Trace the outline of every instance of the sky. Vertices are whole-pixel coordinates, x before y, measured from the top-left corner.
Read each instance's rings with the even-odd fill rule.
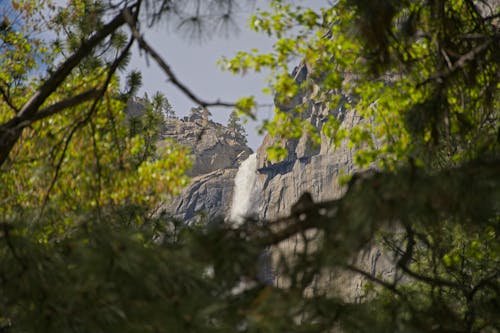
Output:
[[[263,138],[257,134],[257,128],[264,118],[272,117],[272,96],[263,94],[262,89],[267,85],[265,80],[268,73],[250,74],[243,76],[236,76],[221,70],[216,62],[224,56],[230,58],[238,51],[248,51],[255,47],[264,52],[271,50],[274,40],[263,34],[258,34],[248,29],[248,19],[250,11],[242,12],[237,18],[238,31],[232,32],[227,36],[217,34],[210,39],[202,42],[188,38],[169,27],[159,26],[146,30],[144,37],[163,57],[180,80],[188,86],[196,95],[205,100],[213,101],[218,99],[233,102],[241,97],[251,95],[255,96],[257,103],[268,105],[257,110],[258,122],[250,121],[245,125],[248,136],[248,142],[250,147],[256,151]],[[154,92],[159,91],[166,95],[178,116],[187,115],[189,111],[195,104],[167,80],[167,78],[151,58],[149,64],[139,49],[134,47],[129,69],[138,69],[142,73],[143,83],[139,96],[146,92],[151,96]],[[232,109],[228,108],[209,108],[213,120],[225,124]]]

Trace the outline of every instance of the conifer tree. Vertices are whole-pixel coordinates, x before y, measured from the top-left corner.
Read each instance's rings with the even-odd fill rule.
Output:
[[[151,103],[154,111],[163,114],[168,118],[176,116],[175,115],[175,113],[171,105],[166,96],[162,93],[158,91],[153,95]]]
[[[243,126],[242,126],[240,118],[236,110],[233,110],[230,114],[227,126],[234,136],[242,140],[246,143],[247,142],[246,137],[246,132]]]

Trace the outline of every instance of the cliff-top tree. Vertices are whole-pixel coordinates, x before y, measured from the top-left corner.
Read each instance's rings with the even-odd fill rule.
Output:
[[[291,217],[265,223],[250,221],[239,228],[226,228],[221,221],[212,221],[204,228],[161,219],[154,208],[186,182],[183,174],[189,164],[186,150],[168,144],[163,152],[146,149],[151,143],[140,133],[130,133],[125,125],[124,100],[136,92],[139,74],[124,75],[130,49],[135,43],[158,64],[170,81],[205,110],[214,105],[235,107],[233,103],[205,101],[184,85],[143,33],[144,25],[173,24],[188,36],[231,23],[237,2],[229,0],[160,0],[110,1],[72,0],[65,3],[43,1],[14,1],[1,6],[0,41],[0,330],[8,332],[291,332],[497,332],[500,326],[499,241],[500,164],[499,159],[499,7],[496,1],[449,1],[341,0],[317,10],[284,1],[272,0],[269,11],[258,12],[250,21],[254,29],[278,38],[272,53],[242,52],[224,66],[235,74],[269,67],[273,76],[267,89],[276,96],[277,105],[288,105],[301,89],[310,92],[311,102],[337,108],[340,94],[352,95],[349,106],[364,120],[351,130],[332,116],[318,132],[300,119],[306,104],[286,112],[277,108],[275,119],[264,126],[271,135],[298,138],[306,132],[313,138],[354,147],[357,165],[378,169],[352,177],[344,195],[335,201],[298,205]],[[303,245],[295,257],[281,260],[276,268],[290,284],[280,288],[259,282],[257,265],[263,250],[297,236]],[[377,245],[394,259],[394,276],[390,279],[354,265],[351,259],[368,243]],[[324,282],[323,276],[345,271],[365,279],[363,299],[355,301],[340,297],[342,285]],[[304,84],[298,87],[290,75],[289,63],[304,62],[312,70]],[[252,98],[242,98],[236,107],[249,114],[255,104]],[[286,151],[279,145],[269,152],[279,159]],[[123,91],[118,83],[120,72],[127,80]]]
[[[158,91],[153,95],[151,103],[155,111],[163,114],[168,118],[173,117],[175,116],[175,112],[168,99],[164,94]]]
[[[241,123],[241,120],[236,110],[233,110],[230,114],[227,126],[230,131],[237,137],[241,139],[246,143],[246,136],[247,134],[244,128]]]

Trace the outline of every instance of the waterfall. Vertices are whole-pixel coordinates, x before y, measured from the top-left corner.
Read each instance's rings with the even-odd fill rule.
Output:
[[[231,209],[229,219],[235,227],[239,226],[243,223],[245,218],[249,216],[255,208],[256,195],[260,191],[256,185],[257,167],[257,160],[255,152],[249,156],[240,166],[236,175]],[[274,276],[272,266],[272,260],[269,250],[264,250],[259,257],[257,264],[257,278],[262,284],[271,285],[274,283]],[[247,284],[243,282],[232,292],[237,293],[242,292]]]
[[[253,198],[256,181],[256,176],[257,162],[256,153],[249,156],[246,160],[241,163],[235,178],[235,183],[232,204],[230,214],[230,221],[239,226],[249,214],[252,207]]]

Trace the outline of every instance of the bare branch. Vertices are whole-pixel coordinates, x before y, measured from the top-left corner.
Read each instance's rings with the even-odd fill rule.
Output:
[[[483,279],[474,286],[470,292],[469,296],[470,298],[474,297],[477,292],[483,288],[487,286],[492,286],[497,289],[497,294],[498,292],[498,285],[494,283],[491,283],[500,277],[500,272],[495,272],[495,273]]]
[[[129,10],[125,10],[123,15],[132,32],[132,34],[139,44],[140,47],[149,54],[150,54],[164,72],[169,78],[172,83],[173,84],[193,101],[197,104],[203,107],[215,106],[228,107],[234,107],[237,105],[234,103],[225,102],[218,100],[213,102],[204,100],[195,95],[185,84],[181,82],[173,72],[171,68],[164,60],[146,41],[141,35],[136,27],[136,23],[131,14]]]
[[[353,265],[346,265],[343,267],[353,272],[361,275],[370,281],[375,283],[381,286],[399,296],[403,296],[403,294],[397,289],[395,285],[381,279],[380,279],[373,275]]]
[[[417,273],[411,270],[406,266],[400,265],[398,265],[405,273],[416,280],[426,283],[432,286],[437,286],[453,288],[459,290],[463,291],[464,289],[463,285],[450,281],[438,278],[436,278]]]
[[[421,86],[426,84],[432,81],[437,81],[439,82],[448,77],[455,72],[465,67],[466,63],[473,60],[480,54],[486,50],[493,41],[490,39],[484,43],[476,47],[460,57],[451,67],[448,63],[449,68],[445,71],[434,74],[421,83],[416,86]]]

